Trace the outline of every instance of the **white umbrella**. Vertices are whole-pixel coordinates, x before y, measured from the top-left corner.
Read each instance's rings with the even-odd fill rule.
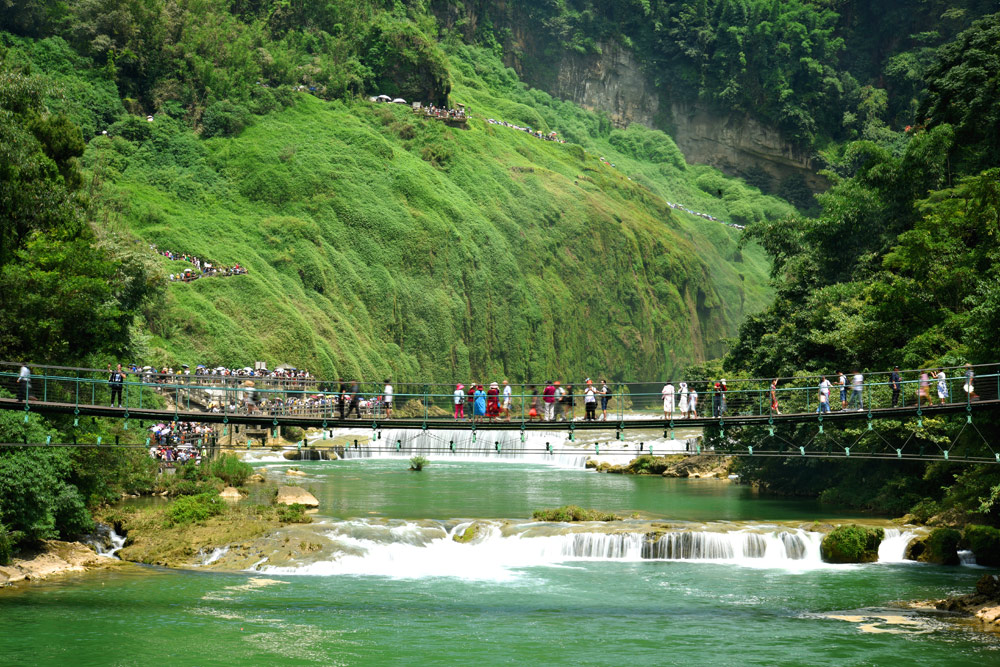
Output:
[[[406,104],[406,100],[402,98],[396,98],[392,100],[392,103],[402,104]]]
[[[380,95],[375,99],[382,101],[389,101],[393,98],[391,98],[387,95],[382,94],[384,95]]]

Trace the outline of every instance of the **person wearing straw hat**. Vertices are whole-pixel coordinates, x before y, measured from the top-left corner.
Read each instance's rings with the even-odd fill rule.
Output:
[[[682,381],[679,385],[679,401],[678,408],[681,418],[688,418],[688,395],[689,395],[687,383]]]
[[[464,386],[462,383],[458,383],[454,392],[453,391],[454,401],[454,418],[457,420],[464,420],[464,411],[465,397]]]
[[[257,401],[255,385],[251,379],[244,382],[244,402],[248,413],[256,412]]]
[[[500,412],[499,399],[500,390],[497,382],[492,382],[487,392],[487,402],[486,415],[491,422],[498,417]]]

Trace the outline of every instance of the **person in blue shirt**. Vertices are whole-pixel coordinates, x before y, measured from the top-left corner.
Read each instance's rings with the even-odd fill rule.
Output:
[[[474,421],[478,421],[486,415],[486,400],[487,396],[481,384],[478,384],[474,395]]]

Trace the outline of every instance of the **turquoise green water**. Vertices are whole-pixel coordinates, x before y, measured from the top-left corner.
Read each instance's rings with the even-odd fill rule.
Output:
[[[375,665],[531,664],[644,665],[685,664],[822,665],[1000,665],[1000,644],[993,638],[969,631],[936,614],[902,611],[892,602],[968,591],[984,570],[895,563],[831,567],[807,559],[793,562],[772,557],[670,561],[612,557],[566,558],[536,546],[538,538],[495,535],[475,546],[420,538],[409,519],[524,518],[530,508],[570,502],[679,520],[797,520],[838,514],[797,503],[753,499],[745,489],[724,484],[610,476],[524,465],[434,463],[421,474],[400,472],[400,460],[297,464],[311,474],[302,482],[324,502],[320,532],[351,534],[358,545],[357,525],[370,537],[378,526],[395,526],[369,541],[351,571],[369,562],[378,575],[340,574],[336,563],[292,571],[328,571],[325,575],[158,570],[91,574],[0,593],[0,664],[146,665],[318,664]],[[346,522],[342,518],[372,516],[400,521]]]

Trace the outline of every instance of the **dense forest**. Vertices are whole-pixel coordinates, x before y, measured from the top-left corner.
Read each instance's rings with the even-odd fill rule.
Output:
[[[1000,14],[979,20],[939,50],[925,72],[925,88],[917,114],[920,124],[895,133],[885,128],[882,139],[854,141],[839,147],[829,172],[835,186],[819,197],[821,212],[815,217],[794,216],[753,226],[746,236],[763,244],[771,258],[776,297],[769,309],[746,320],[725,362],[728,372],[788,377],[801,373],[832,373],[845,367],[871,369],[918,368],[998,361],[1000,312],[1000,113],[995,101],[1000,89]],[[743,465],[743,474],[776,492],[822,494],[828,499],[901,514],[911,510],[924,520],[940,515],[959,521],[971,518],[1000,524],[1000,473],[995,466],[914,465],[824,466],[792,460],[784,462],[754,460]],[[965,418],[938,421],[914,432],[912,424],[888,424],[881,431],[882,442],[898,448],[909,439],[933,447],[950,442]],[[1000,432],[996,417],[979,425],[985,435]],[[967,439],[955,442],[959,447],[982,444],[971,428]]]
[[[993,2],[790,2],[738,0],[496,3],[412,0],[309,3],[297,0],[7,0],[0,32],[0,358],[72,365],[140,361],[157,365],[291,363],[325,376],[456,379],[607,373],[614,380],[672,373],[695,361],[729,373],[790,376],[845,365],[879,368],[997,360],[1000,141],[1000,17]],[[525,85],[557,50],[594,51],[610,38],[633,49],[662,91],[754,116],[820,152],[832,187],[809,215],[707,167],[688,164],[664,128],[614,128],[607,119]],[[1000,523],[1000,477],[993,469],[915,464],[865,468],[744,461],[743,477],[775,492],[808,494],[868,508]],[[90,524],[86,508],[152,484],[140,452],[0,450],[0,518],[20,541],[78,533]],[[0,441],[42,441],[49,435],[124,436],[118,425],[31,417],[0,419]],[[151,245],[250,269],[234,278],[168,282],[177,265],[150,250]],[[473,119],[461,130],[415,114],[407,106],[372,104],[374,94],[469,109]],[[668,201],[747,227],[746,232],[671,208]],[[562,144],[487,121],[492,118],[566,140]],[[519,51],[525,25],[531,29],[536,49]]]

